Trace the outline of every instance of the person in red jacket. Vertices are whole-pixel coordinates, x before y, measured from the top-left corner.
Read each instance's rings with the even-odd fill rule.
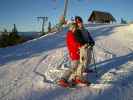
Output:
[[[82,79],[81,81],[81,78],[76,79],[76,76],[78,76],[76,73],[77,68],[80,66],[80,55],[79,51],[80,49],[84,44],[83,45],[80,41],[79,43],[76,38],[78,33],[76,30],[77,30],[77,24],[75,23],[71,23],[70,28],[69,26],[69,31],[67,32],[66,43],[69,53],[69,54],[71,61],[71,65],[70,70],[66,71],[62,77],[59,81],[59,85],[63,86],[64,87],[69,87],[70,85],[74,85],[78,83],[84,84],[85,82],[85,84],[88,82]],[[81,36],[80,38],[82,38]]]
[[[70,26],[68,33],[67,31],[66,43],[69,53],[69,55],[72,61],[75,61],[79,60],[80,56],[79,54],[79,50],[82,44],[76,40],[75,35],[76,33],[75,32],[77,27],[75,23],[72,23]]]

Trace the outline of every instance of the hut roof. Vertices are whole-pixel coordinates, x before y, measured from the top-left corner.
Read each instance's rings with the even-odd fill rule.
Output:
[[[93,11],[89,19],[88,20],[88,21],[92,21],[92,19],[95,20],[105,20],[116,21],[116,19],[112,16],[113,15],[107,12],[97,11]]]

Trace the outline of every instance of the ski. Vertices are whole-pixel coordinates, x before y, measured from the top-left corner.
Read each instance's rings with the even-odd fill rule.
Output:
[[[103,86],[104,88],[112,86],[113,85],[109,84],[104,83],[106,84],[102,83],[92,83],[89,85],[80,85],[80,84],[72,86],[66,87],[60,86],[58,83],[58,82],[44,81],[44,85],[45,84],[51,88],[58,88],[71,89],[85,88],[87,87],[90,88],[101,89]]]

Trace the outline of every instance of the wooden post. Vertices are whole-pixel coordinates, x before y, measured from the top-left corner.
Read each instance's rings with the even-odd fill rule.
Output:
[[[65,0],[64,9],[63,16],[66,17],[68,5],[68,0]]]
[[[37,17],[38,21],[40,19],[42,19],[43,23],[42,24],[42,34],[44,34],[44,26],[46,21],[48,21],[48,17],[46,16],[42,17]]]

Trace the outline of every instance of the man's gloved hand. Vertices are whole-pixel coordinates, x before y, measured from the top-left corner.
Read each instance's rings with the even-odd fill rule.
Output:
[[[96,44],[94,42],[90,42],[83,45],[85,46],[82,47],[87,48],[94,48],[92,47]]]
[[[92,47],[96,44],[94,42],[90,42],[87,44],[91,47]]]
[[[88,48],[94,48],[92,47],[96,44],[94,42],[91,42],[87,43],[87,45]]]

